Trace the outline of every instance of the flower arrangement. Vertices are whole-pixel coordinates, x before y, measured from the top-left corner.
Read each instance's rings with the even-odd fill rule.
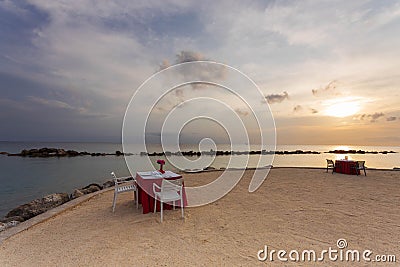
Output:
[[[165,173],[165,171],[163,169],[163,165],[165,165],[165,161],[163,160],[159,160],[161,159],[157,160],[157,163],[161,165],[160,166],[159,172],[161,173]]]

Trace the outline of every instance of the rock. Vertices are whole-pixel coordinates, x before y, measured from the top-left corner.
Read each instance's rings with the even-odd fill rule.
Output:
[[[8,155],[8,152],[0,152],[0,155]]]
[[[102,189],[104,188],[100,185],[96,183],[92,183],[82,188],[83,189],[88,189],[92,187],[98,187],[98,190],[94,190],[97,191]]]
[[[67,150],[66,152],[69,157],[79,156],[79,152],[72,150]]]
[[[115,184],[113,180],[109,180],[103,183],[103,188],[106,188],[113,187]]]
[[[87,194],[92,193],[97,191],[102,190],[103,187],[97,184],[91,184],[81,189],[81,191],[85,194]]]
[[[57,149],[57,153],[56,151],[57,156],[67,156],[67,152],[63,149]]]
[[[74,199],[84,195],[84,193],[79,189],[75,189],[73,193],[71,195],[71,199]]]
[[[3,223],[7,223],[13,221],[23,222],[24,220],[24,218],[20,216],[13,216],[11,217],[5,218],[0,221],[1,222]]]
[[[83,196],[83,195],[92,193],[103,189],[103,186],[99,185],[95,183],[92,183],[85,187],[80,189],[75,189],[73,193],[71,195],[71,199],[74,199],[78,197]]]
[[[13,227],[19,224],[21,222],[17,221],[10,221],[6,223],[0,222],[0,232],[12,227]]]
[[[10,211],[5,217],[8,218],[15,216],[19,216],[26,220],[45,212],[48,210],[58,206],[70,200],[68,193],[55,193],[50,195],[49,195],[42,198],[34,200],[26,204],[24,204]]]

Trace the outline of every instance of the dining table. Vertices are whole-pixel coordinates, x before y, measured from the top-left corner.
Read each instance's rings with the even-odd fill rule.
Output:
[[[357,162],[358,161],[342,159],[344,160],[336,160],[335,163],[335,172],[340,173],[354,175],[358,175],[360,174],[360,170],[357,169]]]
[[[173,180],[182,178],[182,176],[171,171],[166,171],[162,173],[158,171],[147,171],[143,172],[136,172],[136,180],[138,187],[139,203],[142,204],[143,214],[149,213],[150,212],[154,212],[154,200],[153,183],[157,184],[160,187],[163,179]],[[183,183],[182,193],[183,203],[183,207],[187,206],[187,200],[184,182]],[[164,209],[172,209],[172,205],[164,203]],[[160,211],[160,203],[158,200],[156,208],[156,211]],[[176,206],[181,206],[180,200],[175,202]]]

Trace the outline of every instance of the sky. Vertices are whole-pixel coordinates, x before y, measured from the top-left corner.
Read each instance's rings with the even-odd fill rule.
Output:
[[[275,119],[277,144],[400,145],[400,1],[188,1],[184,0],[144,1],[85,0],[75,1],[28,0],[24,1],[0,0],[0,141],[53,141],[120,142],[124,115],[130,100],[141,84],[158,71],[182,62],[201,60],[221,62],[241,71],[257,84]],[[185,142],[198,141],[193,135],[226,140],[226,135],[218,125],[187,125]],[[182,88],[174,93],[174,97],[187,99],[200,92],[194,88]],[[232,101],[232,108],[245,117],[248,112],[242,110]]]

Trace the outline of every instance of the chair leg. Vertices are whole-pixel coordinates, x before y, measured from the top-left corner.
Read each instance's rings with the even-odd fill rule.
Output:
[[[163,222],[163,203],[160,199],[160,204],[161,208],[160,206],[161,212],[161,222]]]
[[[139,209],[139,201],[138,190],[136,190],[135,193],[136,204],[136,208]]]
[[[154,209],[153,213],[156,213],[156,208],[157,198],[158,197],[154,196]]]
[[[112,209],[113,213],[115,210],[116,201],[117,197],[117,194],[118,193],[114,192],[113,204]]]
[[[184,209],[183,198],[181,198],[181,210],[182,218],[184,218]]]

